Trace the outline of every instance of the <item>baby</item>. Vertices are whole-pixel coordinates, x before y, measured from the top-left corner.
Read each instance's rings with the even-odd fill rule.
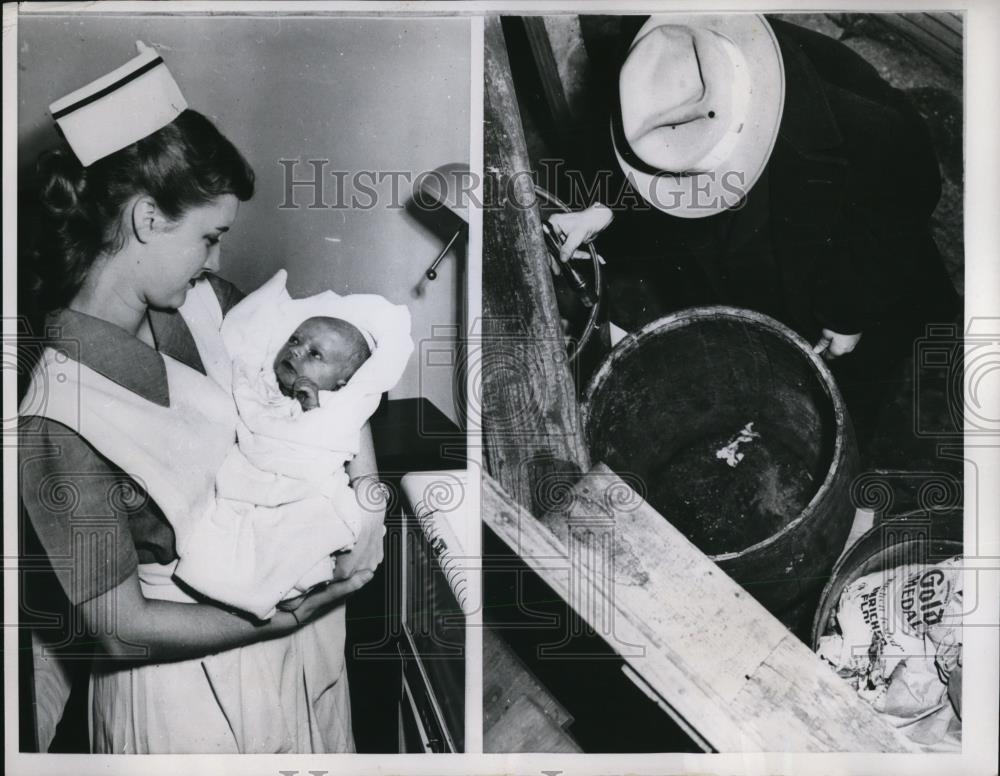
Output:
[[[286,274],[283,270],[229,311],[220,327],[232,364],[231,389],[237,414],[236,441],[216,475],[214,500],[209,510],[176,533],[178,560],[174,575],[191,588],[217,601],[267,620],[279,604],[334,578],[338,554],[351,550],[366,514],[365,498],[352,487],[346,466],[360,450],[362,431],[384,394],[398,382],[413,350],[409,311],[378,296],[361,294],[341,296],[329,291],[302,299],[292,299],[285,288]]]
[[[343,387],[371,355],[371,347],[364,334],[352,324],[339,318],[316,316],[302,322],[279,351],[274,360],[273,367],[282,394],[296,399],[305,412],[319,407],[319,390],[335,391]]]

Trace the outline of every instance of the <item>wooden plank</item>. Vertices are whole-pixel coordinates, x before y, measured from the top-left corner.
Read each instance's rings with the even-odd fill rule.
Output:
[[[577,746],[570,750],[563,748],[568,736],[565,730],[574,719],[551,693],[540,682],[493,629],[487,627],[483,632],[483,712],[484,752],[579,751]],[[512,723],[511,711],[517,708],[520,698],[530,698],[534,708],[542,713],[547,734],[541,742],[536,735],[529,739],[540,748],[530,749],[528,739],[520,740],[509,734]]]
[[[581,749],[568,733],[547,717],[535,701],[527,695],[520,695],[504,712],[500,719],[484,734],[484,751],[500,753],[516,752],[533,753],[580,753]]]
[[[964,38],[961,18],[949,13],[889,13],[875,14],[872,18],[877,19],[942,65],[953,72],[961,74],[963,62]]]
[[[675,716],[695,730],[715,751],[830,752],[921,751],[918,747],[885,722],[827,666],[610,470],[600,463],[577,484],[563,509],[546,515],[543,523],[511,500],[490,476],[483,477],[483,516],[488,525],[615,650],[675,712]]]
[[[562,136],[562,140],[566,140],[566,130],[575,120],[570,111],[563,83],[562,75],[555,57],[546,26],[544,17],[536,16],[525,16],[522,20],[535,63],[546,104],[553,123]]]
[[[623,674],[628,678],[649,698],[660,707],[663,712],[673,719],[673,720],[694,743],[707,753],[713,752],[711,745],[682,717],[670,706],[660,696],[629,664],[623,664],[622,669]]]
[[[588,82],[591,76],[588,58],[578,16],[569,14],[521,17],[549,115],[549,121],[556,134],[553,139],[560,150],[560,156],[571,164],[578,164],[589,158],[593,151],[587,143],[582,143],[580,129],[595,118],[590,111]]]
[[[587,86],[591,77],[589,59],[583,38],[579,15],[560,14],[542,16],[545,31],[560,80],[564,97],[571,119],[575,122],[583,120],[589,113],[586,103],[588,90]]]
[[[516,504],[493,478],[485,473],[482,478],[482,513],[484,522],[517,554],[564,600],[619,653],[634,652],[626,660],[668,703],[718,751],[738,751],[743,743],[738,733],[738,724],[729,718],[721,700],[710,694],[691,677],[680,671],[663,655],[643,649],[644,640],[640,628],[629,615],[616,618],[611,632],[601,629],[598,616],[588,616],[574,591],[582,580],[610,607],[614,599],[607,589],[603,578],[580,578],[579,568],[572,571],[568,547],[520,505]],[[640,647],[640,652],[621,648],[626,643]],[[693,716],[683,713],[686,707],[696,712]],[[751,742],[751,748],[761,749],[759,742]]]
[[[569,713],[526,666],[493,628],[483,628],[484,700],[484,729],[489,727],[517,695],[526,694],[534,698],[545,713],[561,727],[566,727],[574,720]]]
[[[580,427],[573,380],[567,362],[556,299],[529,166],[518,105],[513,86],[502,28],[498,17],[488,17],[485,24],[484,166],[494,195],[484,211],[483,244],[483,416],[487,469],[519,503],[536,510],[561,482],[571,482],[589,468],[589,458]]]

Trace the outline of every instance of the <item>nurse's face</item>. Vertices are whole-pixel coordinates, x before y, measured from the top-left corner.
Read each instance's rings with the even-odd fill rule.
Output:
[[[233,224],[238,213],[239,201],[233,194],[225,194],[203,205],[190,208],[176,221],[150,219],[148,229],[142,236],[145,240],[136,265],[139,296],[147,305],[158,308],[176,309],[184,303],[188,291],[199,277],[208,272],[217,272],[220,265],[220,240]]]

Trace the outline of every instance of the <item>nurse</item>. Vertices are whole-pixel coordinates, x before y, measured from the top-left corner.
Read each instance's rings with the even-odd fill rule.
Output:
[[[235,224],[240,204],[253,196],[254,174],[239,152],[204,116],[190,109],[157,52],[140,44],[138,57],[51,105],[51,111],[69,147],[50,152],[39,161],[40,225],[34,256],[37,300],[46,311],[47,341],[20,409],[20,492],[26,514],[78,618],[77,625],[99,646],[91,677],[90,735],[93,752],[126,753],[328,752],[353,750],[344,658],[344,597],[366,584],[382,557],[384,503],[373,499],[353,550],[338,559],[335,582],[261,624],[196,598],[170,577],[178,556],[171,525],[195,513],[212,493],[215,472],[235,436],[236,417],[229,389],[230,362],[218,331],[223,317],[241,294],[218,277],[220,241]],[[353,483],[376,473],[370,431],[365,429],[361,452],[347,467]],[[39,734],[44,752],[62,708],[48,713],[49,729]]]

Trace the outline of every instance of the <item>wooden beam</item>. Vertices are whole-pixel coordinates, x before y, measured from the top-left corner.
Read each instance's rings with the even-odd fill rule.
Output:
[[[533,752],[560,753],[581,753],[580,748],[568,733],[546,716],[537,702],[529,696],[522,694],[515,699],[510,706],[505,709],[497,722],[484,735],[484,752],[492,753]]]
[[[492,196],[484,212],[483,239],[483,422],[488,470],[519,503],[533,510],[543,505],[547,494],[561,482],[574,481],[590,464],[580,425],[573,381],[568,365],[547,251],[544,241],[503,32],[498,17],[487,17],[485,27],[484,164]]]
[[[952,12],[938,12],[936,13],[895,13],[873,14],[872,18],[893,30],[955,75],[961,75],[963,66],[964,36],[962,15]]]
[[[572,717],[521,661],[500,635],[490,628],[483,628],[483,678],[484,704],[483,711],[484,753],[582,751],[566,730],[573,721]]]
[[[831,669],[602,463],[579,480],[560,507],[539,520],[515,502],[491,476],[483,475],[483,518],[487,525],[596,631],[673,711],[673,716],[694,730],[712,749],[722,752],[913,752],[922,750],[888,724]]]
[[[551,119],[565,137],[572,135],[571,128],[586,119],[589,112],[586,105],[587,80],[590,76],[589,63],[578,16],[574,15],[522,16],[523,22]]]
[[[538,74],[541,87],[550,116],[554,126],[560,134],[562,142],[566,140],[567,128],[573,124],[575,117],[571,114],[564,87],[563,75],[556,60],[544,17],[536,16],[525,16],[522,20]]]

